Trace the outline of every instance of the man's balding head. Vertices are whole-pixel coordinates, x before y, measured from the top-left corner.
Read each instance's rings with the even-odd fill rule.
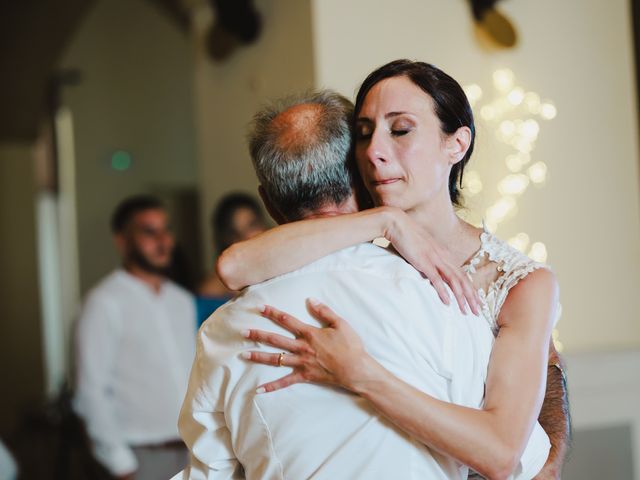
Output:
[[[350,101],[333,91],[323,91],[297,97],[290,97],[264,109],[255,115],[249,137],[250,152],[256,173],[269,202],[288,221],[297,220],[327,205],[340,205],[352,195],[352,177],[349,156],[351,148],[351,119],[353,107]]]

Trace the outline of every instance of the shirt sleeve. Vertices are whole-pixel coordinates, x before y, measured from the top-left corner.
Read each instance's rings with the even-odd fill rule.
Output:
[[[541,470],[544,466],[548,457],[551,446],[548,436],[539,423],[536,422],[519,463],[509,480],[529,480],[535,477]]]
[[[114,412],[113,398],[110,386],[110,377],[116,352],[119,333],[117,313],[113,305],[93,293],[87,300],[78,323],[76,335],[77,388],[74,406],[79,415],[83,417],[92,442],[95,456],[113,475],[122,475],[135,471],[138,465],[135,455],[121,434]]]
[[[229,383],[229,369],[225,367],[225,353],[228,349],[228,342],[224,342],[225,326],[219,323],[215,335],[207,335],[206,330],[201,330],[196,347],[196,355],[192,368],[186,395],[181,411],[178,424],[181,436],[190,451],[189,466],[173,478],[177,480],[214,480],[243,479],[244,475],[241,464],[235,455],[232,444],[231,433],[226,423],[224,408],[226,390]]]

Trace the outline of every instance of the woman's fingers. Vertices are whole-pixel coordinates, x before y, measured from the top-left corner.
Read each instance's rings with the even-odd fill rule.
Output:
[[[260,312],[262,316],[273,321],[292,333],[297,337],[304,336],[312,327],[300,321],[294,317],[271,306],[265,305]]]
[[[324,304],[313,298],[308,298],[307,303],[309,307],[311,312],[315,318],[321,321],[330,327],[337,328],[342,321],[344,320],[340,317],[327,306]]]
[[[434,268],[429,265],[429,266],[421,270],[422,274],[429,280],[436,291],[438,295],[442,302],[446,305],[450,305],[450,297],[444,282],[439,272]]]
[[[288,387],[289,386],[298,383],[304,383],[305,381],[301,374],[293,372],[279,379],[262,385],[256,389],[256,393],[260,394],[265,393],[271,392]]]
[[[454,269],[448,265],[444,265],[441,270],[444,279],[451,289],[462,313],[466,315],[467,311],[466,307],[467,303],[467,299],[462,280],[456,273]],[[470,302],[469,305],[471,307]]]
[[[260,343],[265,344],[294,353],[301,351],[302,346],[299,342],[295,340],[276,333],[253,329],[242,331],[242,335],[246,338]]]
[[[299,367],[302,363],[299,356],[284,352],[280,353],[272,353],[256,351],[246,351],[241,354],[244,359],[257,363],[273,366]]]
[[[462,272],[463,282],[462,284],[465,291],[465,295],[468,303],[472,311],[476,315],[480,315],[481,311],[479,296],[474,286],[469,278]]]

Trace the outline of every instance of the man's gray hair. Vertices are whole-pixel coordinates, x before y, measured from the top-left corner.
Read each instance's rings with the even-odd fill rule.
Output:
[[[353,112],[353,104],[343,96],[330,89],[297,96],[287,97],[263,109],[254,116],[248,138],[251,156],[257,176],[271,203],[288,220],[296,220],[326,204],[339,205],[352,194],[352,163],[349,157],[351,150],[351,123]]]

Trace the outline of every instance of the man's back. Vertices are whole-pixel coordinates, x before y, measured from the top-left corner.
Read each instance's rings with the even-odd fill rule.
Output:
[[[362,398],[340,389],[302,384],[264,395],[255,395],[256,386],[287,374],[289,369],[250,364],[240,357],[240,352],[259,348],[241,336],[242,329],[259,328],[290,335],[259,315],[259,307],[267,302],[309,323],[317,325],[305,309],[305,298],[313,297],[328,304],[349,322],[362,338],[367,351],[396,376],[439,399],[479,408],[488,352],[479,352],[468,344],[471,335],[460,338],[461,327],[468,328],[473,322],[466,322],[454,308],[443,305],[429,283],[399,257],[371,244],[364,244],[337,252],[297,271],[250,288],[239,297],[216,312],[201,329],[189,391],[182,410],[180,425],[181,434],[196,457],[190,478],[229,478],[236,466],[236,458],[244,467],[246,478],[276,479],[281,478],[454,478],[466,476],[466,468],[416,442],[381,417]],[[456,372],[469,355],[486,355],[482,362],[466,361],[464,371]],[[479,319],[468,319],[477,321],[477,329],[491,332]]]

